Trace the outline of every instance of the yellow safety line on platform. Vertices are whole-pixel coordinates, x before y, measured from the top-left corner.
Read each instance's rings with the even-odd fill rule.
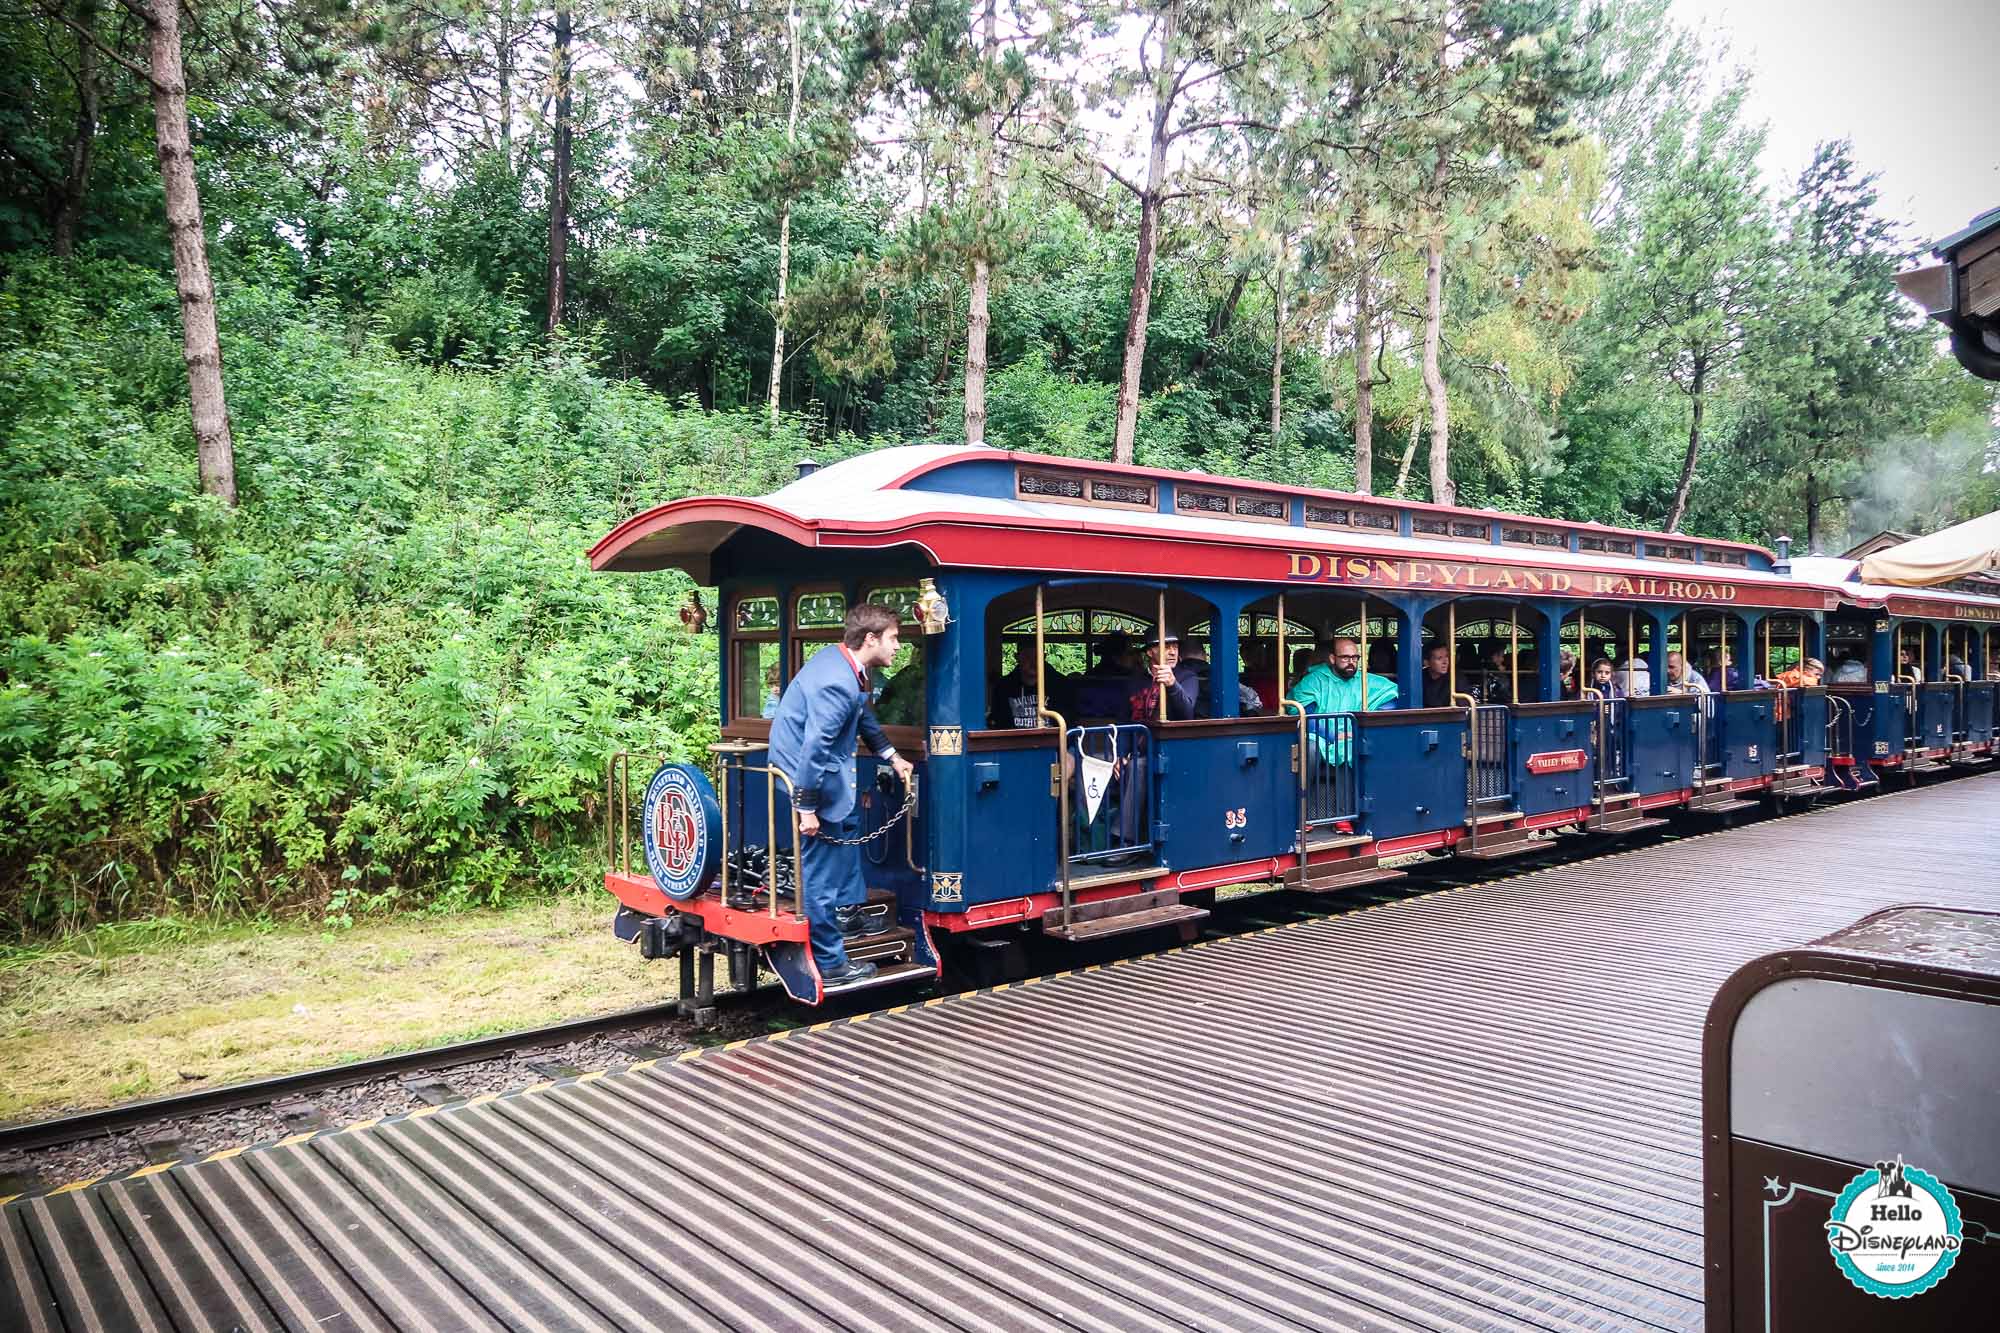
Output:
[[[208,1163],[231,1159],[245,1152],[250,1145],[246,1144],[220,1150],[212,1154],[203,1160]]]
[[[68,1183],[49,1192],[50,1197],[82,1190],[105,1178],[103,1174],[101,1174]]]
[[[537,1094],[547,1092],[556,1086],[555,1082],[551,1080],[531,1085],[523,1090],[524,1095]]]
[[[279,1147],[291,1146],[303,1143],[315,1137],[317,1130],[301,1132],[285,1138],[278,1141],[274,1146]]]
[[[693,1060],[700,1057],[704,1052],[701,1048],[695,1048],[679,1054],[676,1058],[676,1062],[685,1062]]]
[[[126,1179],[135,1180],[164,1172],[179,1164],[179,1159],[151,1164],[133,1171]]]
[[[581,1074],[575,1080],[578,1084],[587,1083],[604,1077],[609,1071],[602,1069],[598,1069]]]
[[[371,1128],[380,1123],[384,1117],[376,1116],[353,1122],[346,1126],[344,1132],[357,1132]]]
[[[437,1113],[442,1107],[428,1105],[411,1111],[406,1118],[411,1119],[417,1119],[424,1118]]]
[[[467,1102],[468,1106],[482,1105],[498,1099],[501,1093],[496,1092],[487,1092],[474,1097]]]
[[[660,1062],[658,1057],[639,1061],[628,1066],[626,1072],[637,1072],[655,1067]],[[478,1104],[479,1099],[475,1099],[474,1104]]]

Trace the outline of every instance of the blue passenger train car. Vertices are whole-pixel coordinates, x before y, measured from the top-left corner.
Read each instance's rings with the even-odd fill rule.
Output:
[[[738,968],[768,965],[803,1002],[824,998],[791,881],[795,836],[783,779],[765,762],[771,706],[793,672],[839,639],[846,610],[864,600],[892,606],[905,621],[903,654],[875,680],[874,707],[892,743],[918,766],[912,792],[864,753],[858,760],[870,895],[896,914],[897,928],[869,947],[885,981],[934,973],[956,942],[1025,929],[1072,941],[1199,921],[1218,886],[1276,880],[1320,892],[1395,875],[1383,859],[1418,851],[1490,858],[1522,852],[1545,829],[1627,834],[1676,809],[1713,810],[1837,789],[1993,755],[1996,596],[1866,586],[1848,562],[1787,558],[1757,546],[980,448],[913,445],[817,468],[765,498],[699,497],[662,505],[620,524],[589,553],[599,571],[683,570],[718,592],[721,731],[710,796],[664,777],[633,806],[643,774],[614,769],[611,891],[621,903],[620,930],[689,968],[695,944],[726,943]],[[1148,684],[1161,661],[1196,704],[1182,717]],[[1816,659],[1832,668],[1825,685],[1800,670]]]

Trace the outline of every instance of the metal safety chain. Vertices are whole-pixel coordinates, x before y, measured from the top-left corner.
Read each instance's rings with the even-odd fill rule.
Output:
[[[910,814],[917,800],[916,783],[906,783],[906,796],[900,809],[887,821],[873,831],[858,837],[845,839],[822,833],[815,836],[828,845],[843,846],[865,846],[885,836],[900,824],[902,820]]]

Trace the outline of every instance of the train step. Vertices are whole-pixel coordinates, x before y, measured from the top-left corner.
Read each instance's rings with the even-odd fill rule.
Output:
[[[1494,829],[1488,827],[1493,820],[1489,817],[1476,821],[1468,820],[1466,834],[1455,846],[1454,852],[1458,857],[1475,860],[1497,860],[1537,850],[1540,844],[1528,829],[1520,827]],[[1520,819],[1518,813],[1506,817]]]
[[[1590,832],[1618,835],[1628,834],[1662,826],[1667,823],[1666,819],[1644,815],[1637,806],[1628,806],[1623,809],[1592,816],[1586,820],[1585,826]]]
[[[1691,812],[1705,814],[1724,814],[1757,807],[1756,801],[1718,792],[1713,795],[1698,796],[1691,800],[1686,809]]]
[[[1048,909],[1043,916],[1044,934],[1071,943],[1104,938],[1176,924],[1190,931],[1194,923],[1208,916],[1209,910],[1181,902],[1175,891],[1157,891],[1072,905],[1066,922],[1061,908]]]
[[[1316,894],[1336,892],[1363,885],[1392,881],[1408,877],[1404,871],[1381,866],[1378,857],[1372,853],[1349,858],[1295,867],[1285,872],[1283,883],[1299,892]]]
[[[823,986],[823,995],[845,994],[903,982],[920,981],[935,976],[935,968],[911,961],[878,964],[878,971],[869,978],[837,985]],[[857,958],[850,945],[850,958]]]
[[[1072,892],[1093,888],[1134,882],[1140,880],[1152,878],[1166,872],[1169,868],[1149,860],[1142,864],[1120,867],[1078,875],[1072,874],[1069,883]],[[1060,890],[1059,881],[1051,887]]]

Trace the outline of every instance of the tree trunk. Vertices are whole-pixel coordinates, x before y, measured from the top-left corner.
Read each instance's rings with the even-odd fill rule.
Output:
[[[1698,454],[1704,410],[1705,358],[1697,358],[1694,363],[1693,374],[1689,391],[1692,402],[1692,415],[1685,455],[1676,492],[1664,529],[1668,534],[1677,532],[1686,511]]]
[[[1210,365],[1221,340],[1231,325],[1249,280],[1249,272],[1246,268],[1235,275],[1229,291],[1222,304],[1211,317],[1206,337],[1190,364],[1188,373],[1190,378],[1198,376]]]
[[[572,157],[572,125],[571,12],[566,8],[556,11],[553,57],[555,81],[555,120],[549,215],[548,308],[547,331],[552,334],[564,323],[568,228],[571,197]]]
[[[986,425],[987,344],[990,321],[991,264],[987,248],[987,230],[992,224],[993,183],[992,142],[996,126],[990,106],[982,106],[977,117],[975,201],[980,224],[979,250],[973,262],[967,320],[967,336],[964,375],[964,433],[968,445],[983,445]],[[996,46],[996,0],[985,0],[981,23],[980,50],[990,62]]]
[[[1820,555],[1820,523],[1821,501],[1816,474],[1808,470],[1806,478],[1806,553],[1815,556]]]
[[[774,306],[775,329],[768,398],[768,415],[774,425],[779,414],[786,338],[785,322],[789,272],[791,201],[788,197],[781,213],[776,300]],[[791,93],[787,129],[787,148],[795,147],[801,86],[800,35],[800,18],[795,5],[788,13],[790,48]]]
[[[65,259],[74,253],[94,159],[94,141],[98,128],[100,96],[97,74],[98,51],[94,40],[79,35],[75,80],[78,104],[53,231],[53,253]],[[78,0],[74,20],[85,32],[94,33],[99,6],[97,0]]]
[[[1164,18],[1145,181],[1136,244],[1135,268],[1124,341],[1114,442],[1114,461],[1125,465],[1133,462],[1141,378],[1150,310],[1150,291],[1157,248],[1174,80],[1175,59],[1174,54],[1179,4],[1169,5]]]
[[[1403,453],[1393,494],[1399,497],[1405,496],[1408,478],[1421,434],[1423,415],[1421,411],[1413,410],[1412,415],[1409,441]]]
[[[1373,444],[1373,392],[1372,369],[1374,334],[1370,267],[1364,254],[1357,280],[1355,324],[1355,410],[1354,421],[1355,489],[1360,494],[1372,494]],[[1357,252],[1362,250],[1361,236],[1356,232]]]
[[[203,490],[234,506],[236,499],[233,446],[224,392],[214,289],[205,249],[205,238],[191,147],[179,20],[179,0],[147,0],[145,9],[158,154],[164,190],[166,218],[183,320],[183,349],[189,380],[192,423],[197,445],[200,481]]]
[[[1442,276],[1444,252],[1444,232],[1441,218],[1429,235],[1426,252],[1426,306],[1423,348],[1423,377],[1429,398],[1432,434],[1429,463],[1432,502],[1442,504],[1455,504],[1455,490],[1449,474],[1449,424],[1447,392],[1439,363],[1442,315]],[[1442,166],[1434,179],[1441,186],[1444,174]]]
[[[513,58],[515,45],[513,0],[501,0],[496,58],[497,99],[499,104],[499,149],[510,175],[512,168],[511,150],[512,88]]]
[[[1274,341],[1272,358],[1269,403],[1269,426],[1271,442],[1274,448],[1280,438],[1282,422],[1282,387],[1285,362],[1286,308],[1285,266],[1287,251],[1286,244],[1281,240],[1279,267],[1276,275],[1274,309]]]

